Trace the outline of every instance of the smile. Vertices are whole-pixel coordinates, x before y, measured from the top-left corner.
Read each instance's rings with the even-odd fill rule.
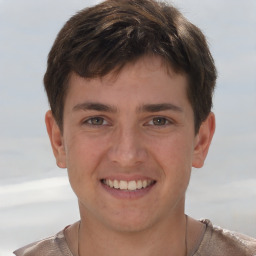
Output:
[[[144,189],[156,183],[156,181],[152,180],[134,180],[128,181],[122,180],[118,180],[102,179],[101,182],[111,188],[122,190],[131,191],[139,190]]]

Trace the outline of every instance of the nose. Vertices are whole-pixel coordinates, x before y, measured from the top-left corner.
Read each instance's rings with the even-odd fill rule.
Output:
[[[121,167],[132,167],[137,165],[141,163],[146,160],[147,154],[146,148],[143,144],[143,137],[138,130],[138,129],[130,127],[131,128],[125,127],[127,128],[119,129],[117,130],[112,138],[111,147],[110,146],[108,153],[109,160],[117,164]]]

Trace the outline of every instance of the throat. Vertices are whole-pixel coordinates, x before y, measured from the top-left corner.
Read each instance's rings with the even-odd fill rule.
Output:
[[[152,232],[146,232],[128,233],[122,234],[118,233],[114,233],[106,235],[102,234],[96,237],[92,234],[87,236],[83,231],[85,227],[79,221],[79,225],[77,229],[77,249],[74,255],[79,256],[118,256],[123,255],[121,256],[139,255],[144,256],[167,255],[184,256],[188,256],[187,240],[188,232],[188,219],[189,218],[185,217],[185,222],[182,229],[175,234],[181,238],[172,240],[172,235],[169,236],[164,233]]]

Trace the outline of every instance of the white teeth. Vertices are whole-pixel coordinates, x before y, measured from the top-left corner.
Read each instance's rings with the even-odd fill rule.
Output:
[[[137,181],[129,181],[128,186],[128,190],[136,190],[137,185],[136,182]]]
[[[113,185],[115,189],[116,187],[116,189],[120,188],[119,183],[117,180],[114,180]]]
[[[146,188],[147,186],[147,181],[145,179],[142,183],[143,188]]]
[[[109,185],[112,189],[114,187],[113,182],[114,181],[109,180],[108,181],[107,185]]]
[[[154,181],[152,180],[142,180],[134,181],[136,180],[128,181],[123,180],[117,181],[119,180],[115,180],[105,179],[107,180],[103,180],[103,183],[112,188],[123,190],[127,190],[132,191],[139,189],[145,188],[154,183]]]
[[[121,180],[119,184],[119,188],[122,190],[126,190],[128,188],[128,184],[127,181],[125,181]]]
[[[137,183],[137,188],[140,189],[144,186],[142,186],[142,181],[140,180],[138,180]]]

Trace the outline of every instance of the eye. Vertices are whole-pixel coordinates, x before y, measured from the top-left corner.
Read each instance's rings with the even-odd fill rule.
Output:
[[[164,117],[155,117],[146,124],[148,125],[159,126],[163,126],[171,124],[171,121]]]
[[[106,125],[107,123],[107,122],[104,118],[100,117],[92,117],[84,121],[84,123],[89,125],[96,126]]]
[[[168,124],[168,120],[166,118],[162,117],[156,117],[152,119],[152,123],[155,125],[160,126]]]

